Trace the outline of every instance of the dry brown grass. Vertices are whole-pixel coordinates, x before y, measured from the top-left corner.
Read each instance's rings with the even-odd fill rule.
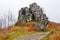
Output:
[[[60,40],[60,24],[52,22],[49,22],[48,26],[46,30],[47,31],[52,31],[52,33],[48,36],[42,39],[43,40]],[[16,30],[20,30],[20,27],[22,26],[18,26],[14,25],[7,28],[3,29],[0,29],[0,34],[12,33],[13,32]],[[25,33],[32,31],[36,31],[36,28],[32,27],[32,25],[33,21],[29,22],[27,22],[24,28],[24,30],[27,32]],[[2,39],[5,40],[5,38],[6,37],[2,36]]]
[[[27,22],[26,25],[25,30],[28,31],[36,31],[36,28],[32,26],[33,21],[29,22]]]
[[[60,40],[60,24],[52,22],[49,22],[48,26],[46,30],[48,31],[52,31],[51,34],[41,40]]]
[[[11,26],[7,27],[9,28],[0,29],[0,34],[4,34],[13,32],[15,30],[19,29],[20,31],[20,27],[23,27],[19,25],[15,26],[17,25],[13,25]],[[24,31],[35,31],[37,29],[33,27],[32,28],[32,23],[35,21],[30,21],[32,22],[27,22],[24,29],[26,30]]]

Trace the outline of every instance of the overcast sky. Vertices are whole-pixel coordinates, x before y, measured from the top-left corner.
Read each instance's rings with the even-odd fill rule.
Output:
[[[6,15],[7,14],[9,10],[14,14],[17,19],[18,15],[18,10],[22,8],[23,7],[27,7],[25,6],[29,7],[30,4],[36,2],[40,7],[41,5],[41,9],[42,7],[44,11],[47,16],[48,16],[49,20],[54,21],[60,23],[60,0],[0,0],[0,18],[2,18],[2,15]]]

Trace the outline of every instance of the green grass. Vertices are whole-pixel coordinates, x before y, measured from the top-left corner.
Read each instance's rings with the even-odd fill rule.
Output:
[[[24,36],[26,34],[22,31],[18,32],[20,31],[18,31],[12,34],[5,35],[7,38],[7,40],[12,40],[20,36]],[[30,35],[36,33],[38,32],[30,32],[26,35]]]
[[[13,39],[18,37],[19,36],[23,35],[25,33],[21,32],[14,32],[16,33],[6,35],[7,39],[8,40],[13,40]]]
[[[24,28],[19,29],[21,30],[14,30],[14,33],[10,34],[5,34],[6,38],[8,39],[6,40],[14,40],[12,39],[19,37],[17,36],[21,36],[25,34],[24,32]]]
[[[14,30],[14,32],[10,34],[5,34],[2,36],[1,34],[0,39],[1,40],[2,40],[2,37],[5,37],[6,40],[12,40],[18,37],[26,35],[31,35],[32,34],[39,33],[39,31],[35,31],[33,32],[31,31],[26,33],[23,26],[22,28],[21,26],[20,30],[18,29]]]

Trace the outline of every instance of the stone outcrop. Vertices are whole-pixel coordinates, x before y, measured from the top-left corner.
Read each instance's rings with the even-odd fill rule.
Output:
[[[48,22],[48,17],[47,17],[45,13],[44,15],[42,8],[39,7],[41,6],[39,6],[35,3],[30,4],[30,7],[28,8],[29,7],[21,8],[21,10],[19,10],[18,19],[17,23],[20,25],[25,25],[27,21],[28,22],[29,22],[33,20],[34,20],[34,24],[33,22],[32,26],[37,28],[38,29],[44,30],[46,27],[44,26],[47,26]]]

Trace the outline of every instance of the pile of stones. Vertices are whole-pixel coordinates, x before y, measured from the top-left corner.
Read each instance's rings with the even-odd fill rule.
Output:
[[[18,21],[17,21],[19,25],[25,25],[26,22],[30,22],[30,21],[34,20],[34,23],[33,21],[32,26],[38,28],[36,29],[44,30],[46,27],[48,23],[48,17],[47,17],[45,13],[44,15],[42,8],[39,8],[41,7],[36,4],[36,3],[32,3],[32,5],[31,3],[29,8],[27,7],[21,8],[21,10],[19,10],[18,19]]]

